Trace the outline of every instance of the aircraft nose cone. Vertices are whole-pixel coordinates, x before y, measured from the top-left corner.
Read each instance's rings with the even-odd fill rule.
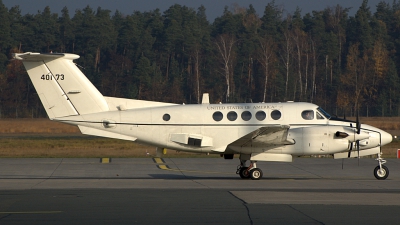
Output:
[[[381,138],[382,146],[388,144],[392,142],[392,135],[386,132],[381,132]]]

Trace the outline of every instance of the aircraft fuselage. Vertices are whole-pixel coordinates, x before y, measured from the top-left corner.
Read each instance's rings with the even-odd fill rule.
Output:
[[[293,102],[286,103],[203,104],[175,105],[146,108],[138,108],[130,110],[119,110],[55,119],[61,121],[123,135],[135,138],[137,142],[172,149],[183,151],[209,153],[240,153],[247,154],[264,152],[297,155],[332,154],[349,150],[349,139],[337,137],[336,132],[354,133],[356,123],[349,121],[340,121],[329,119],[319,110],[317,105],[309,103]],[[236,140],[253,131],[265,126],[281,126],[283,125],[290,126],[287,137],[293,143],[281,144],[248,144],[244,146],[230,145]],[[379,146],[380,140],[384,135],[383,143],[391,142],[391,136],[382,130],[362,124],[363,132],[369,133],[368,141],[360,145],[360,149],[367,149]],[[313,113],[312,118],[304,119],[304,112]]]

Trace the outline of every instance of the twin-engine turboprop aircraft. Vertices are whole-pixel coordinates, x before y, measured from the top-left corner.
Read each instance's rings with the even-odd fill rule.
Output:
[[[388,168],[384,166],[385,160],[381,158],[381,146],[391,143],[392,137],[389,133],[371,126],[352,121],[333,118],[321,108],[314,104],[297,102],[271,103],[210,104],[208,94],[203,95],[202,104],[190,104],[186,105],[108,97],[102,95],[72,61],[80,56],[73,54],[44,54],[27,52],[13,55],[15,59],[22,61],[48,115],[51,120],[77,125],[83,134],[122,139],[157,146],[157,153],[165,148],[188,152],[221,154],[227,159],[232,159],[235,154],[239,154],[240,164],[236,170],[241,178],[261,179],[263,173],[257,166],[256,161],[268,161],[291,162],[293,156],[314,155],[332,155],[336,159],[373,155],[377,155],[378,165],[373,172],[377,179],[386,179],[389,174]]]

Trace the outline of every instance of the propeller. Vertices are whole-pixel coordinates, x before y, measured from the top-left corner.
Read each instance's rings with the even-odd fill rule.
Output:
[[[356,121],[356,133],[359,134],[361,133],[361,125],[359,121],[359,113],[357,110]],[[357,140],[355,141],[358,155],[358,159],[359,159],[360,143],[360,142],[361,141]],[[350,158],[352,149],[353,148],[353,144],[352,142],[348,153],[348,158]]]
[[[357,134],[360,134],[361,129],[361,125],[359,121],[359,113],[357,110],[356,123]]]
[[[358,139],[356,142],[358,157],[358,165],[359,167],[360,155],[360,151],[359,153],[360,149],[360,144]]]
[[[357,134],[360,134],[361,130],[361,124],[359,120],[359,111],[357,110],[356,124]],[[360,153],[359,155],[360,147],[360,142],[358,139],[356,142],[358,157],[358,165],[359,163],[359,159],[360,157],[359,158]]]
[[[350,148],[348,154],[348,158],[350,158],[352,149],[353,147],[353,143],[351,142]]]

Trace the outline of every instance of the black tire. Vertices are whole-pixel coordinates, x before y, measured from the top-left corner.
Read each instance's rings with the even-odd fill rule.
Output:
[[[242,179],[246,179],[250,178],[250,174],[248,170],[247,172],[248,167],[242,167],[241,169],[240,167],[239,174]]]
[[[386,166],[382,165],[382,170],[380,170],[380,166],[377,166],[374,170],[374,175],[376,179],[381,180],[385,180],[389,175],[389,170]]]
[[[262,170],[258,168],[255,168],[251,170],[250,173],[250,178],[253,180],[259,180],[261,179],[263,175]]]

